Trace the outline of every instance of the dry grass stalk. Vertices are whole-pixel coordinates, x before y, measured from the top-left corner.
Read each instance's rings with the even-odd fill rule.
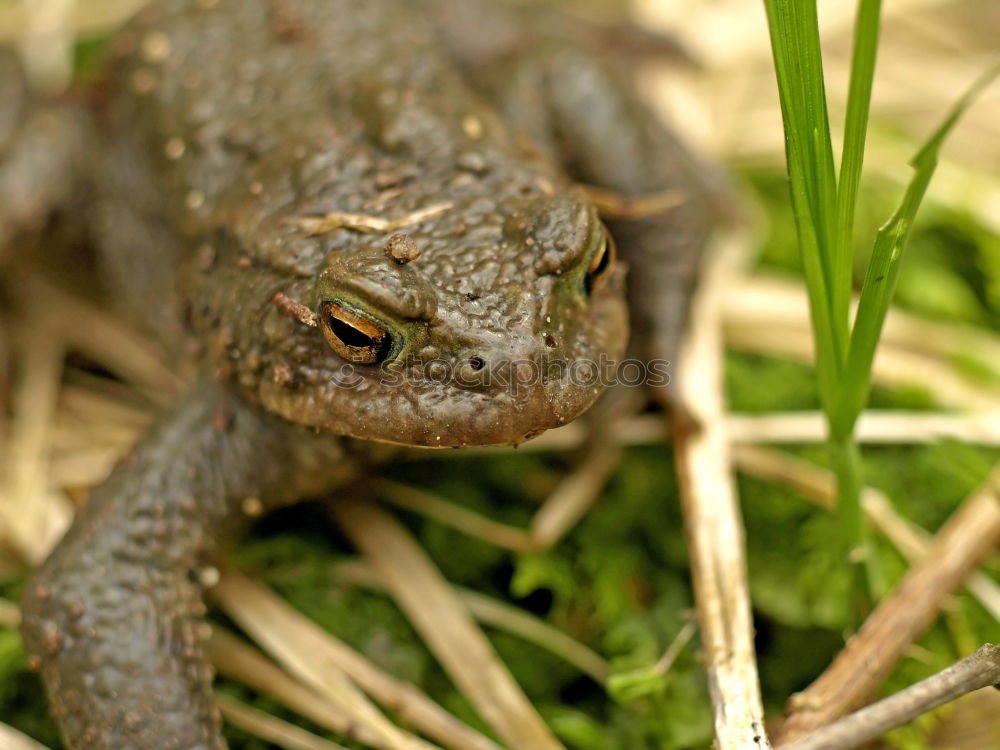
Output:
[[[504,548],[520,552],[531,552],[548,549],[564,537],[598,499],[605,485],[619,464],[620,456],[616,441],[607,433],[602,431],[601,436],[593,439],[573,472],[562,480],[534,517],[529,531],[496,522],[482,515],[437,497],[430,493],[387,480],[376,480],[373,485],[380,495],[393,504],[422,514],[470,536]],[[573,435],[585,442],[588,436],[586,426]],[[662,420],[656,420],[660,430],[663,431]],[[609,433],[615,422],[609,422]]]
[[[218,672],[251,688],[261,694],[269,696],[288,708],[348,740],[353,740],[380,750],[386,747],[379,736],[370,731],[366,726],[355,722],[351,716],[321,694],[299,682],[269,659],[264,654],[233,634],[219,627],[213,627],[209,647],[212,660]]]
[[[787,742],[827,724],[844,715],[865,701],[892,670],[908,648],[935,619],[945,598],[962,584],[983,557],[992,551],[1000,538],[1000,466],[984,486],[965,501],[938,533],[926,557],[911,568],[889,596],[882,600],[826,671],[804,691],[789,700],[789,715],[780,732],[781,741]]]
[[[665,213],[685,203],[689,199],[684,193],[676,190],[668,190],[652,194],[629,198],[610,190],[591,185],[577,184],[578,189],[582,191],[588,201],[593,204],[603,218],[612,220],[645,218]]]
[[[862,709],[841,720],[825,726],[806,736],[781,746],[779,750],[850,750],[949,702],[977,690],[1000,684],[1000,645],[986,644],[973,654],[942,671],[889,697]]]
[[[498,629],[520,637],[527,641],[547,650],[578,668],[603,686],[611,673],[611,668],[607,662],[592,650],[540,619],[510,604],[470,590],[458,590],[459,594],[473,616],[480,621]]]
[[[942,322],[907,312],[898,308],[892,308],[887,317],[881,341],[883,345],[889,345],[905,351],[933,356],[943,360],[966,358],[977,359],[1000,375],[1000,335],[989,330],[965,324]],[[725,314],[727,322],[736,320],[744,314],[756,319],[768,318],[781,327],[803,328],[808,325],[808,305],[805,291],[800,283],[790,278],[764,273],[758,273],[738,281],[726,300]]]
[[[893,388],[917,387],[932,395],[939,404],[968,411],[993,412],[1000,410],[1000,392],[995,388],[970,380],[952,364],[931,356],[913,353],[883,346],[874,360],[872,379],[873,384]],[[763,321],[753,322],[745,318],[740,324],[727,327],[727,339],[734,350],[786,357],[809,365],[813,363],[812,335],[804,329],[783,329]],[[770,327],[757,329],[757,325]]]
[[[890,502],[882,493],[869,489],[863,493],[862,502],[867,516],[872,522],[902,553],[911,562],[922,559],[927,555],[933,538],[929,533],[915,524],[899,516],[892,507]],[[976,571],[970,575],[966,583],[966,588],[993,617],[1000,623],[1000,586],[982,571]]]
[[[95,445],[70,451],[65,451],[54,454],[50,466],[50,474],[56,486],[67,488],[82,488],[93,487],[107,477],[113,467],[136,441],[135,439],[128,439],[111,445]]]
[[[21,53],[25,61],[26,72],[34,88],[48,94],[58,94],[64,91],[72,78],[74,33],[72,19],[75,14],[76,0],[33,0],[24,3],[26,24],[20,46]]]
[[[403,216],[391,219],[376,215],[341,212],[331,212],[319,217],[302,217],[289,220],[288,223],[303,229],[310,236],[326,234],[340,228],[344,228],[365,233],[391,233],[432,219],[452,208],[453,202],[442,202],[412,212]]]
[[[140,7],[144,4],[147,0],[88,0],[80,4],[76,12],[69,20],[74,35],[79,38],[106,33],[119,26]],[[7,43],[22,39],[27,25],[27,17],[31,2],[26,2],[0,3],[0,42]]]
[[[603,684],[612,673],[608,663],[592,650],[541,619],[513,605],[468,589],[456,587],[456,592],[473,617],[481,623],[516,636],[545,649],[589,675],[598,683]],[[385,590],[385,584],[377,571],[368,564],[360,560],[341,565],[338,570],[340,579],[345,582],[378,590]]]
[[[991,360],[982,358],[988,353],[1000,350],[1000,338],[984,331],[926,321],[891,310],[887,319],[886,336],[882,339],[873,367],[873,382],[892,387],[917,385],[935,396],[940,403],[976,412],[1000,412],[1000,387],[972,379],[955,364],[954,359],[962,355],[989,365]],[[804,289],[797,285],[768,278],[756,278],[751,282],[737,286],[726,296],[725,319],[727,344],[739,350],[785,356],[811,365],[813,359],[813,344]]]
[[[676,68],[646,70],[644,82],[656,107],[681,128],[688,140],[731,165],[783,169],[784,144],[766,23],[759,5],[735,0],[683,3],[640,0],[632,4],[642,22],[681,38],[701,64],[696,76]],[[907,177],[906,162],[965,83],[972,81],[996,55],[993,38],[982,30],[997,27],[996,5],[975,0],[898,0],[883,7],[883,25],[865,173],[880,181],[899,184]],[[983,226],[1000,232],[1000,189],[995,178],[1000,158],[1000,98],[990,92],[968,114],[949,142],[948,157],[936,176],[932,201],[971,216]],[[854,3],[819,3],[833,123],[841,122],[845,104]],[[916,56],[921,74],[914,77]]]
[[[862,444],[883,443],[899,445],[930,443],[951,439],[977,445],[1000,446],[1000,412],[965,414],[869,410],[861,413],[856,430],[858,442]],[[762,415],[730,414],[726,420],[728,434],[734,443],[818,443],[826,440],[826,427],[824,417],[821,412],[774,412]]]
[[[48,750],[48,748],[40,743],[23,734],[9,725],[0,722],[0,746],[5,750]]]
[[[216,702],[226,720],[251,734],[286,750],[347,750],[344,746],[331,742],[262,711],[253,708],[228,696],[216,694]]]
[[[126,385],[77,371],[69,371],[60,393],[60,411],[57,417],[57,441],[61,433],[78,433],[83,429],[113,430],[126,436],[141,435],[149,425],[154,413],[149,404]],[[95,425],[95,421],[107,423]]]
[[[949,412],[917,412],[886,410],[869,410],[862,413],[857,426],[857,439],[860,444],[895,444],[899,445],[933,443],[943,439],[953,439],[972,444],[991,446],[1000,445],[1000,411],[956,414]],[[777,443],[817,443],[826,440],[824,416],[819,412],[799,411],[758,414],[730,413],[723,419],[731,442],[738,444]],[[608,437],[620,446],[656,444],[667,440],[663,419],[652,414],[623,419],[607,426]],[[545,433],[517,447],[520,452],[573,450],[580,447],[588,438],[588,426],[579,422],[574,422]],[[460,456],[447,452],[444,457]],[[465,455],[476,449],[465,449]],[[428,509],[421,512],[432,515]],[[418,459],[423,454],[413,454]]]
[[[465,750],[498,750],[496,744],[474,731],[443,709],[413,685],[399,680],[381,670],[360,654],[295,611],[282,600],[259,584],[237,575],[227,575],[220,596],[230,612],[235,608],[240,622],[265,615],[272,619],[287,641],[283,649],[302,649],[299,658],[322,659],[337,666],[355,683],[405,723],[418,729],[447,747]]]
[[[790,486],[807,499],[831,510],[836,498],[835,476],[830,471],[783,452],[763,447],[738,445],[733,448],[734,463],[742,470],[751,475]],[[883,493],[876,489],[867,487],[862,490],[862,505],[868,520],[881,533],[911,562],[923,559],[929,550],[932,538],[929,533],[900,516]],[[982,572],[974,572],[965,583],[968,590],[1000,623],[1000,586]]]
[[[677,658],[693,637],[697,629],[697,623],[693,620],[688,620],[684,625],[673,640],[669,645],[653,668],[652,672],[663,676],[669,672]]]
[[[832,472],[791,455],[774,449],[752,445],[733,445],[732,453],[734,463],[739,469],[756,477],[788,485],[807,499],[829,510],[835,506],[836,490],[835,479]]]
[[[678,399],[694,424],[680,420],[675,435],[676,455],[699,623],[706,656],[710,691],[714,709],[716,744],[719,750],[741,750],[771,747],[765,732],[753,638],[753,628],[746,574],[745,543],[730,461],[728,440],[723,422],[721,304],[736,268],[742,265],[740,243],[733,238],[715,250],[706,263],[702,284],[694,299],[690,314],[691,323],[680,358]]]
[[[0,486],[0,532],[25,562],[38,565],[68,526],[72,515],[66,499],[48,489],[48,460],[52,439],[52,425],[62,368],[64,345],[57,335],[56,321],[52,315],[35,310],[38,315],[20,331],[17,354],[21,371],[20,376],[14,386],[13,413],[9,442],[2,466],[3,474]]]
[[[22,285],[9,287],[11,292],[16,293],[24,306],[29,308],[31,300],[45,299],[48,309],[59,310],[61,319],[74,320],[74,325],[60,327],[67,346],[84,354],[124,379],[156,403],[163,405],[170,405],[183,393],[191,373],[178,374],[179,361],[173,368],[167,366],[164,352],[151,338],[138,332],[119,316],[108,310],[100,308],[66,291],[38,274],[25,274]]]
[[[213,591],[228,614],[294,674],[322,694],[355,720],[367,726],[391,750],[415,750],[417,744],[383,715],[354,684],[341,668],[335,656],[329,652],[329,635],[306,618],[290,608],[280,599],[242,576],[232,574],[225,577]]]
[[[345,497],[330,506],[345,532],[378,570],[393,596],[444,668],[473,705],[504,741],[514,747],[536,750],[553,750],[562,746],[544,723],[475,623],[458,596],[407,532],[390,516],[372,503]]]
[[[740,0],[717,0],[680,6],[655,0],[638,0],[634,5],[639,20],[655,28],[661,28],[670,33],[679,35],[696,52],[696,58],[710,67],[754,61],[761,65],[769,64],[771,55],[764,15],[759,7],[745,4]],[[849,34],[853,25],[855,7],[849,4],[836,3],[822,6],[822,27],[825,33],[832,37]],[[897,0],[884,10],[885,22],[891,23],[895,17],[904,16],[920,9],[942,4],[942,0]],[[718,33],[706,34],[698,32],[714,22]]]
[[[562,480],[532,520],[530,534],[536,549],[548,549],[559,541],[583,516],[597,501],[607,482],[620,463],[621,452],[602,430],[598,435],[594,435],[575,470]]]
[[[576,420],[565,425],[547,431],[538,436],[520,444],[516,448],[494,447],[472,447],[463,449],[460,453],[444,453],[433,457],[459,457],[480,454],[499,455],[506,451],[528,452],[573,450],[581,447],[592,433],[592,428],[582,420]],[[668,436],[668,429],[661,417],[652,415],[619,419],[611,422],[605,428],[608,439],[613,443],[620,445],[632,445],[651,444],[665,441]],[[413,453],[414,458],[427,457],[425,453]]]
[[[144,433],[156,414],[156,409],[126,386],[109,387],[107,379],[85,376],[73,370],[65,375],[55,422],[50,467],[50,481],[53,486],[68,488],[85,488],[94,486],[106,478],[113,466]]]
[[[295,641],[304,635],[314,648],[319,649],[313,652],[333,663],[366,692],[399,718],[402,722],[420,730],[443,745],[458,750],[499,750],[495,743],[470,728],[446,711],[415,686],[398,680],[380,669],[338,638],[321,630],[260,585],[236,576],[228,576],[226,584],[231,589],[235,583],[238,592],[227,591],[228,601],[237,596],[248,614],[258,609],[266,609],[280,616],[288,640]]]
[[[509,525],[497,522],[483,515],[467,509],[443,499],[429,492],[395,482],[391,480],[377,479],[372,483],[375,492],[382,498],[396,506],[410,510],[432,519],[472,537],[506,549],[522,552],[531,551],[537,547],[529,532]]]

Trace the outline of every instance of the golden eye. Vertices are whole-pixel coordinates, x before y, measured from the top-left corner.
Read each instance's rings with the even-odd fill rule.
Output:
[[[321,326],[327,342],[336,353],[348,361],[360,364],[378,364],[385,360],[392,349],[392,336],[384,327],[366,317],[362,317],[348,308],[336,302],[328,301],[321,305]]]
[[[592,293],[604,279],[614,263],[616,254],[616,246],[610,235],[602,225],[599,230],[599,234],[596,243],[596,249],[592,256],[585,280],[585,287],[588,294]]]

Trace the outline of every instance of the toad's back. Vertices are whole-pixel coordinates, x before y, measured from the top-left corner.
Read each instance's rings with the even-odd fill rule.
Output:
[[[109,263],[123,298],[159,331],[176,332],[182,309],[202,336],[214,370],[229,372],[250,397],[291,420],[358,437],[433,446],[513,442],[573,418],[592,402],[601,389],[593,381],[578,385],[564,366],[555,377],[519,385],[515,392],[490,375],[515,363],[592,362],[622,354],[626,324],[620,284],[598,285],[588,267],[612,276],[614,262],[600,263],[604,236],[592,208],[573,193],[560,171],[518,140],[489,106],[470,90],[411,5],[393,0],[278,3],[261,0],[210,3],[170,0],[146,10],[117,44],[122,91],[111,107],[104,210]],[[333,304],[336,326],[350,322],[355,343],[373,335],[384,345],[384,362],[350,356],[352,387],[341,387],[345,348],[286,318],[270,302],[278,292],[318,311]],[[419,255],[404,267],[384,258],[384,238],[343,228],[317,234],[303,230],[303,219],[333,213],[367,214],[383,220],[423,215],[404,227]],[[199,262],[175,308],[176,270],[195,255]],[[390,383],[382,366],[395,368]]]
[[[469,94],[462,81],[435,44],[434,37],[406,3],[383,0],[276,3],[265,0],[214,3],[168,0],[147,9],[116,45],[125,54],[122,102],[128,102],[150,147],[160,138],[165,155],[176,158],[175,170],[188,188],[201,190],[206,199],[199,214],[205,215],[226,190],[253,178],[251,164],[263,159],[285,165],[306,159],[285,153],[285,149],[322,144],[322,161],[312,152],[312,169],[332,168],[338,181],[359,181],[371,167],[372,153],[361,148],[369,135],[389,151],[404,152],[422,168],[444,165],[454,160],[463,117],[469,114]],[[502,133],[494,130],[486,136],[503,142]],[[361,122],[353,115],[361,113],[369,122]]]

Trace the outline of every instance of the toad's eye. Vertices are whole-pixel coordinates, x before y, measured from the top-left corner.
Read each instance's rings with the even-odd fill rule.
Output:
[[[334,351],[346,360],[359,364],[377,364],[383,362],[392,350],[392,337],[388,330],[377,322],[356,312],[336,302],[328,301],[321,305],[321,326],[327,342]]]
[[[613,240],[608,232],[602,225],[599,229],[599,233],[595,245],[595,249],[590,262],[585,280],[585,287],[588,294],[592,293],[604,279],[614,263],[616,252],[616,248]]]

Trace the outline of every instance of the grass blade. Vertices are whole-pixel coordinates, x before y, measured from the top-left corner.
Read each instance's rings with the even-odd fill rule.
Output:
[[[791,194],[815,334],[817,367],[821,400],[828,411],[833,408],[847,332],[847,314],[838,319],[834,297],[845,293],[834,290],[831,257],[831,219],[836,202],[836,188],[815,3],[798,0],[765,0],[786,139],[786,153]]]
[[[847,363],[836,407],[831,420],[831,434],[836,435],[849,435],[868,395],[872,363],[882,328],[893,294],[903,252],[911,232],[913,221],[937,165],[940,148],[957,121],[982,90],[1000,74],[1000,64],[996,64],[973,84],[952,109],[944,121],[911,161],[915,173],[899,207],[886,224],[879,229],[863,285],[851,340]]]
[[[833,286],[837,291],[834,301],[834,316],[848,326],[852,270],[854,225],[857,197],[863,163],[880,26],[881,0],[859,0],[858,11],[855,26],[850,80],[845,121],[845,129],[837,191],[836,221],[833,257]],[[841,356],[846,359],[847,351],[842,351]]]

